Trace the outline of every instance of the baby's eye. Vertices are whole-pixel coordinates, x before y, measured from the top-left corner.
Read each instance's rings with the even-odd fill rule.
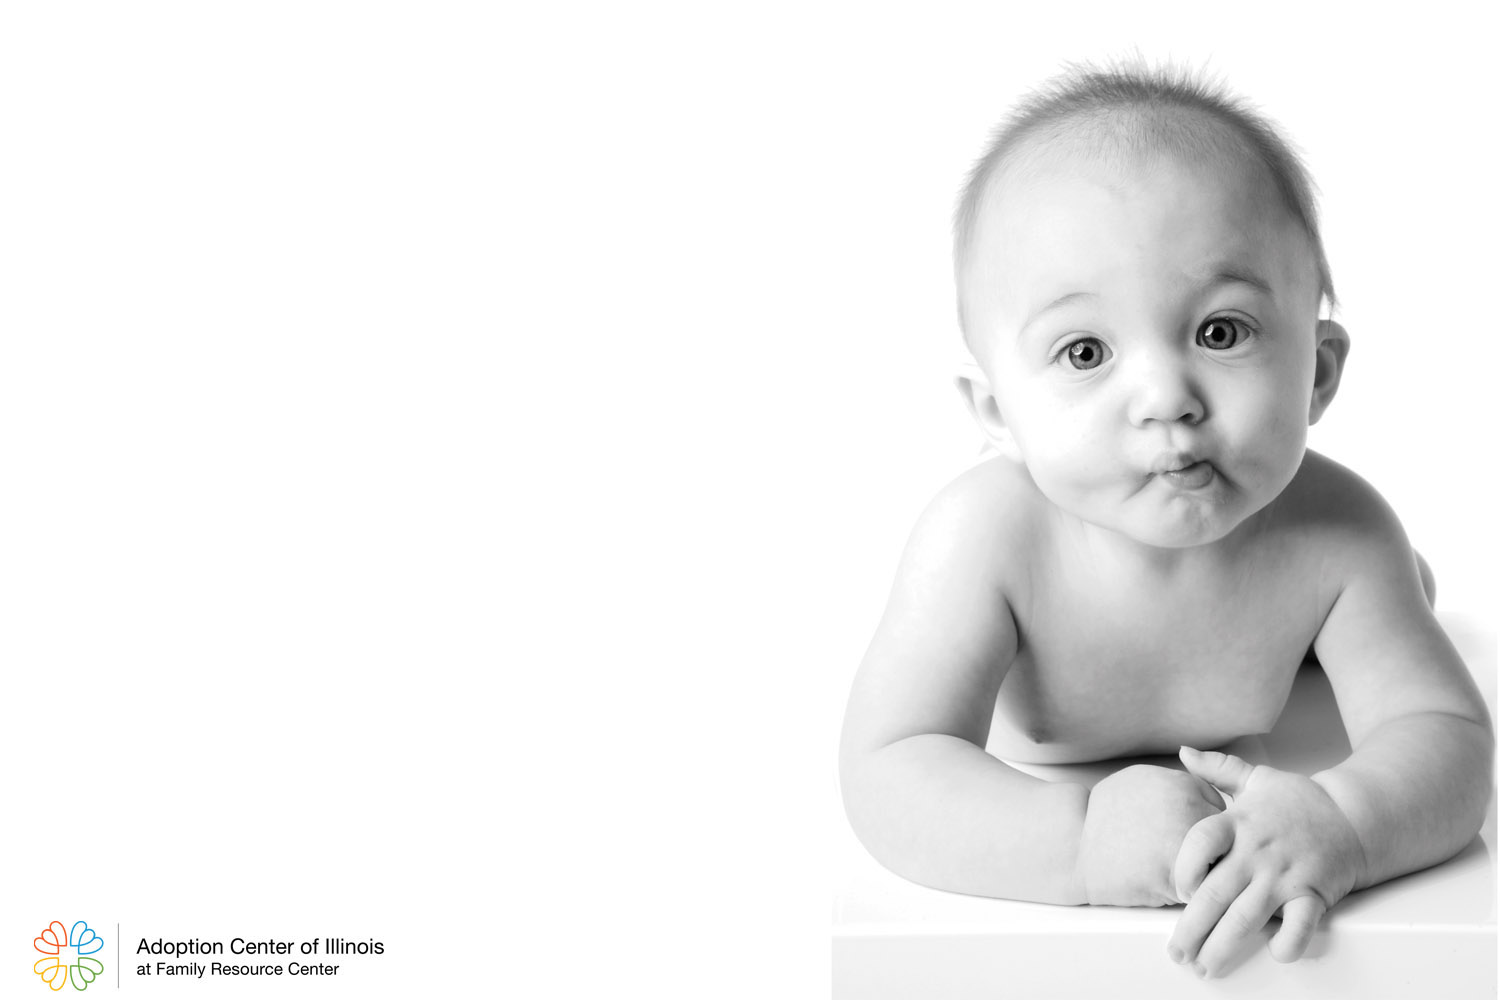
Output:
[[[1108,349],[1102,342],[1095,338],[1086,338],[1076,341],[1067,347],[1064,353],[1069,364],[1077,370],[1089,370],[1097,367],[1108,357]]]
[[[1205,321],[1197,331],[1196,340],[1199,345],[1212,350],[1226,350],[1236,346],[1249,336],[1242,323],[1227,317],[1216,317]]]

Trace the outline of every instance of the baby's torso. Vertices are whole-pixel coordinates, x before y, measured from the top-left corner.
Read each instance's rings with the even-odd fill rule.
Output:
[[[1297,538],[1270,533],[1246,548],[1242,558],[1207,574],[1181,574],[1176,579],[1122,577],[1081,562],[1029,576],[1023,597],[1011,606],[1020,643],[997,697],[988,749],[1002,758],[1035,763],[1063,763],[1156,753],[1175,754],[1178,746],[1212,747],[1272,729],[1328,609],[1314,558],[1298,552]]]
[[[1315,630],[1270,618],[1258,624],[1207,620],[1187,625],[1181,622],[1133,633],[1122,628],[1113,639],[1040,630],[1027,637],[999,692],[989,742],[989,750],[1004,758],[1039,763],[1060,763],[1153,753],[1175,753],[1178,746],[1216,747],[1241,736],[1269,732],[1279,716],[1298,669],[1308,651]]]

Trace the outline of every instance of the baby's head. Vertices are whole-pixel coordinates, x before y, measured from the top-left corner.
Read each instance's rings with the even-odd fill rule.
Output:
[[[1083,521],[1152,545],[1182,547],[1221,539],[1282,492],[1301,464],[1308,425],[1318,419],[1335,392],[1348,344],[1341,327],[1318,319],[1321,302],[1334,300],[1310,182],[1298,159],[1269,123],[1216,89],[1179,72],[1131,68],[1073,71],[1028,99],[1002,128],[970,176],[955,226],[955,261],[962,332],[977,363],[959,381],[984,432],[1001,451],[1024,464],[1047,499]]]

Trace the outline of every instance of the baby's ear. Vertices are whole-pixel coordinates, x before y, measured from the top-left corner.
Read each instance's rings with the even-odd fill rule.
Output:
[[[1315,424],[1321,417],[1336,393],[1350,346],[1350,337],[1342,325],[1331,319],[1318,321],[1317,333],[1316,364],[1309,419],[1309,424]]]
[[[955,379],[955,385],[989,445],[1001,454],[1017,462],[1022,461],[1019,450],[999,408],[989,378],[978,364],[971,361],[961,365]]]

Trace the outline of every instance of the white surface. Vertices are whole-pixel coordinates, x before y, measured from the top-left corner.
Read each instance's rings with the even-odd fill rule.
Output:
[[[1445,998],[1496,995],[1496,807],[1493,798],[1480,836],[1450,862],[1349,896],[1324,919],[1306,956],[1293,966],[1275,963],[1264,945],[1275,925],[1244,950],[1230,973],[1206,985],[1166,958],[1166,944],[1181,907],[1147,909],[1068,907],[966,896],[920,887],[882,869],[845,827],[838,860],[842,875],[835,901],[833,955],[836,998],[1047,996],[1101,995],[1129,984],[1132,995],[1156,998],[1226,996],[1324,997],[1333,994],[1371,998],[1412,996],[1417,987]],[[1328,681],[1318,668],[1303,667],[1281,718],[1269,735],[1234,742],[1228,749],[1251,761],[1305,773],[1323,769],[1348,755],[1348,745]],[[1493,715],[1495,704],[1495,634],[1465,616],[1439,615],[1480,684]],[[1141,758],[1095,765],[1026,767],[1037,776],[1092,784],[1127,763],[1142,761],[1176,766],[1169,758]]]
[[[1493,611],[1492,370],[1484,352],[1495,271],[1493,4],[1423,2],[1418,16],[1291,2],[800,3],[99,2],[0,5],[3,328],[3,759],[10,859],[101,858],[98,864],[15,864],[4,886],[8,942],[27,941],[57,907],[100,908],[165,932],[387,934],[381,977],[305,985],[308,998],[398,996],[457,988],[528,995],[789,996],[827,991],[830,813],[841,708],[915,514],[978,446],[948,382],[957,341],[948,250],[949,211],[963,173],[1008,101],[1066,60],[1131,49],[1211,64],[1289,127],[1324,191],[1330,255],[1355,344],[1343,390],[1313,443],[1383,489],[1450,594]],[[40,988],[27,965],[0,971],[4,997]],[[65,752],[87,796],[62,797],[52,770]]]

